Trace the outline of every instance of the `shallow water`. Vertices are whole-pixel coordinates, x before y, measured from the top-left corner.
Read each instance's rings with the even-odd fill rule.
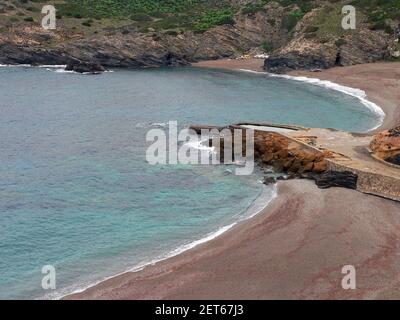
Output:
[[[145,160],[145,154],[148,144],[145,139],[146,132],[153,127],[162,127],[170,120],[178,121],[181,128],[194,123],[221,125],[242,121],[262,121],[334,128],[364,132],[377,124],[379,117],[368,109],[357,99],[339,92],[295,81],[251,74],[187,68],[132,71],[121,70],[97,76],[62,73],[44,68],[0,68],[0,298],[37,298],[50,293],[41,289],[42,265],[55,265],[57,273],[57,295],[82,287],[106,277],[164,256],[172,251],[236,221],[246,215],[246,210],[263,190],[265,199],[272,196],[273,189],[262,189],[259,175],[248,177],[236,177],[226,166],[149,166]]]

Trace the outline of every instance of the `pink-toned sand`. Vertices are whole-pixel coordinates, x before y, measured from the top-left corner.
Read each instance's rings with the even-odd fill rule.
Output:
[[[218,238],[185,253],[147,268],[143,271],[135,273],[127,273],[102,283],[81,294],[69,297],[73,299],[335,299],[364,298],[400,298],[400,204],[386,200],[343,189],[319,190],[310,181],[292,181],[279,183],[279,196],[263,213],[227,232]],[[357,273],[357,290],[347,291],[342,289],[342,268],[346,265],[355,265]]]
[[[298,180],[278,183],[278,196],[263,212],[213,240],[173,258],[160,262],[137,273],[127,273],[108,280],[79,294],[67,297],[67,299],[356,299],[400,299],[400,203],[395,202],[349,190],[335,188],[328,190],[317,189],[312,182]],[[400,85],[400,63],[381,63],[344,68],[338,68],[318,73],[297,72],[292,74],[312,76],[365,90],[369,99],[379,104],[387,114],[384,126],[391,126],[399,121]],[[199,64],[197,66],[261,70],[262,60],[241,61],[225,60]],[[355,265],[357,290],[342,290],[342,268],[346,265]]]

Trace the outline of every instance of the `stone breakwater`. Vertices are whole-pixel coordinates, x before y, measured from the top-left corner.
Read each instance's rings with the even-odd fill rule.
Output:
[[[271,132],[266,132],[256,131],[255,136],[254,151],[255,159],[258,159],[263,165],[272,166],[277,172],[287,172],[292,174],[309,172],[320,173],[327,171],[328,165],[326,159],[333,155],[328,151],[321,152],[316,150],[309,149],[305,146],[295,141],[290,140],[289,138],[279,133]]]
[[[246,143],[242,143],[242,156],[249,156],[249,152],[254,152],[254,159],[261,167],[272,167],[276,173],[283,173],[277,180],[291,178],[313,179],[320,188],[339,187],[348,188],[398,201],[400,201],[400,167],[378,160],[370,149],[371,142],[375,141],[373,136],[360,135],[329,129],[311,129],[292,126],[281,126],[266,124],[239,124],[222,128],[206,126],[192,126],[191,128],[199,133],[202,128],[207,129],[254,130],[254,150],[245,150]],[[221,137],[220,150],[215,150],[221,154],[220,159],[223,160],[224,148],[224,137]],[[274,183],[276,178],[266,178],[264,183]]]

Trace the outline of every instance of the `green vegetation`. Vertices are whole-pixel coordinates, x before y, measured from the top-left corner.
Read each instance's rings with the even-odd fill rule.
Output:
[[[234,23],[233,19],[234,15],[238,10],[229,0],[65,0],[64,4],[58,6],[58,13],[64,16],[77,18],[82,17],[96,19],[106,18],[107,19],[129,19],[135,22],[140,30],[145,30],[152,28],[159,30],[192,30],[203,32],[217,25],[230,24]]]
[[[312,22],[312,27],[307,27],[307,29],[314,28],[316,30],[308,32],[314,32],[316,37],[321,38],[341,37],[354,31],[351,30],[344,30],[342,27],[342,21],[343,17],[342,10],[343,5],[341,3],[337,3],[337,4],[325,7],[318,10]],[[357,21],[358,23],[362,17],[359,13]]]
[[[247,4],[242,8],[241,13],[244,14],[254,14],[261,11],[266,11],[264,7],[265,3],[261,2],[259,3],[254,4],[252,3]]]
[[[92,26],[93,20],[91,19],[89,19],[83,22],[82,23],[83,26],[90,27]]]
[[[57,10],[57,17],[70,28],[78,29],[83,25],[84,32],[102,32],[114,27],[125,27],[131,30],[138,30],[144,32],[162,31],[172,35],[189,30],[201,33],[220,25],[234,25],[235,15],[250,15],[260,13],[267,13],[269,4],[278,3],[285,8],[282,19],[268,18],[268,25],[280,27],[292,32],[298,23],[310,10],[320,7],[312,24],[306,31],[307,37],[316,37],[320,39],[328,39],[334,36],[343,36],[347,33],[341,27],[342,14],[341,9],[344,3],[356,5],[359,21],[360,11],[362,20],[370,23],[371,29],[378,30],[384,30],[389,33],[393,33],[394,22],[390,20],[400,20],[400,0],[351,0],[345,1],[333,0],[328,3],[315,0],[255,0],[244,2],[233,0],[53,0]],[[0,6],[0,16],[3,12],[9,15],[12,11],[15,16],[22,16],[21,21],[38,21],[41,16],[40,7],[49,3],[45,0],[4,0]],[[3,25],[0,20],[0,26],[5,25],[9,18],[5,18]]]
[[[282,27],[289,31],[290,32],[294,29],[298,22],[302,19],[305,14],[302,10],[296,10],[284,16],[282,20]]]
[[[273,44],[269,42],[265,41],[261,44],[261,48],[266,52],[270,52],[274,50]]]
[[[136,23],[141,30],[146,30],[152,28],[159,30],[193,30],[197,32],[203,32],[215,26],[227,24],[234,24],[234,18],[235,14],[253,14],[262,11],[266,12],[265,5],[271,2],[277,2],[288,8],[288,14],[285,16],[283,24],[289,31],[293,29],[297,23],[313,6],[314,0],[260,0],[256,2],[249,3],[241,7],[237,6],[235,1],[229,0],[65,0],[64,4],[58,6],[58,13],[63,16],[72,17],[79,17],[96,19],[103,18],[130,19]],[[296,6],[297,10],[292,10]]]
[[[216,10],[207,12],[201,16],[199,22],[194,25],[194,30],[199,32],[203,32],[215,26],[228,24],[233,25],[234,23],[233,15],[234,17],[234,12],[232,9],[228,8],[226,9]]]
[[[371,29],[376,30],[384,30],[388,33],[393,33],[393,30],[388,23],[388,19],[395,20],[400,20],[400,0],[354,0],[351,4],[359,8],[362,8],[367,14],[367,18],[371,25]]]

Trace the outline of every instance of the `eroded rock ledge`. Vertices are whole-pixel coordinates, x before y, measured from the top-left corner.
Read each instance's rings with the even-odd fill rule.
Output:
[[[290,126],[269,125],[265,124],[240,124],[229,126],[223,128],[207,126],[192,126],[193,130],[200,133],[202,128],[207,129],[228,130],[254,130],[254,150],[246,150],[246,135],[242,133],[242,156],[251,156],[250,152],[254,151],[254,159],[261,167],[273,168],[275,173],[279,173],[277,178],[268,174],[264,182],[268,184],[283,179],[313,179],[319,188],[341,187],[355,189],[361,192],[375,195],[400,202],[400,167],[388,162],[398,160],[400,153],[400,129],[396,128],[384,132],[374,137],[369,135],[357,134],[331,129],[305,128]],[[220,159],[222,162],[225,152],[225,141],[220,141],[219,146]]]
[[[388,130],[382,132],[376,135],[372,141],[370,147],[372,152],[375,157],[381,160],[385,161],[394,165],[400,166],[400,125],[398,127]]]

